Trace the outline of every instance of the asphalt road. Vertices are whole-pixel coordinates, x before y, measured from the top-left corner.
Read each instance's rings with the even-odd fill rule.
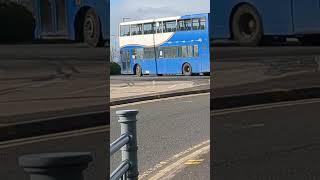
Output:
[[[118,110],[133,109],[139,109],[137,126],[138,138],[138,144],[139,148],[138,153],[140,174],[142,174],[146,171],[162,161],[164,161],[181,152],[189,148],[205,141],[209,140],[209,125],[210,121],[209,112],[209,94],[204,94],[202,95],[166,100],[126,106],[119,108],[111,108],[110,139],[112,143],[120,134],[120,130],[115,112]],[[113,168],[120,163],[120,157],[118,153],[115,156],[111,158],[111,167]]]
[[[83,112],[85,107],[101,105],[106,105],[109,97],[109,83],[107,61],[108,53],[106,48],[89,48],[84,44],[25,44],[21,45],[0,45],[0,121],[7,119],[14,116],[18,118],[27,114],[34,114],[38,117],[42,114],[45,116],[47,112],[55,112],[62,111],[66,109],[82,109],[77,112]]]
[[[30,179],[19,165],[18,162],[18,158],[23,155],[28,154],[48,153],[63,152],[91,152],[93,156],[93,161],[90,163],[88,168],[84,172],[84,180],[89,180],[106,179],[109,175],[108,169],[109,167],[108,151],[106,149],[109,143],[108,138],[108,127],[99,127],[80,131],[68,132],[60,134],[52,134],[52,135],[23,139],[7,142],[0,142],[0,179],[7,180],[28,180]]]
[[[212,54],[211,65],[212,75],[210,80],[211,84],[211,89],[214,93],[215,97],[231,96],[264,92],[269,91],[286,90],[304,88],[319,87],[320,83],[319,79],[320,67],[320,47],[287,46],[278,46],[276,47],[212,47]]]
[[[290,179],[294,180],[307,179],[320,179],[319,169],[320,155],[320,131],[319,114],[320,101],[318,99],[313,101],[309,100],[303,102],[297,103],[292,102],[285,104],[275,106],[275,104],[253,109],[253,108],[244,109],[236,111],[234,110],[225,110],[219,113],[216,111],[211,114],[211,131],[213,139],[211,140],[212,144],[213,169],[212,170],[213,175],[212,179],[218,180],[223,179],[223,180],[262,179]]]
[[[211,48],[211,55],[213,61],[220,61],[226,59],[232,58],[233,59],[239,59],[254,57],[254,58],[267,57],[291,56],[293,57],[297,56],[318,55],[320,54],[320,47],[314,46],[300,46],[294,45],[296,46],[270,46],[248,47],[229,46],[225,47],[215,47],[215,46]]]

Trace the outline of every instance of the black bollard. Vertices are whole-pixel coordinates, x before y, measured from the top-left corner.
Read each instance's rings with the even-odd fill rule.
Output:
[[[24,155],[19,158],[19,165],[23,167],[24,171],[30,175],[30,180],[83,180],[83,171],[87,168],[89,163],[92,161],[92,157],[91,153],[87,152],[65,152],[61,153],[54,153],[38,154]]]

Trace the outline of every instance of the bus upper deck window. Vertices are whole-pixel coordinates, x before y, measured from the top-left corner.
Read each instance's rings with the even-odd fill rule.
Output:
[[[190,31],[192,28],[192,24],[191,19],[188,19],[184,20],[184,22],[186,31]]]
[[[163,22],[163,26],[165,26],[163,28],[163,32],[175,32],[176,30],[176,21],[175,20],[173,21],[169,21]]]
[[[200,19],[199,18],[196,18],[192,19],[192,29],[195,30],[199,30],[200,26]]]
[[[155,31],[155,23],[145,23],[143,26],[144,30],[144,34],[153,34]]]
[[[123,25],[121,26],[120,27],[120,36],[130,36],[130,25]]]
[[[163,23],[161,22],[156,22],[156,25],[157,33],[162,33],[163,25]]]
[[[203,30],[205,29],[206,23],[206,18],[204,17],[202,18],[200,18],[200,29]]]
[[[178,20],[178,30],[181,31],[190,31],[192,28],[192,23],[191,19],[186,19],[182,20]]]
[[[178,20],[178,30],[181,31],[185,31],[186,30],[185,27],[184,20]]]
[[[134,35],[141,35],[142,33],[142,24],[132,24],[131,27],[131,34]]]

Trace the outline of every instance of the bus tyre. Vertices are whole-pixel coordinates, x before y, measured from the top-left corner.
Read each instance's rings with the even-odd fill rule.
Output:
[[[249,5],[241,5],[235,12],[232,18],[231,26],[233,38],[237,43],[243,46],[255,46],[260,44],[262,40],[263,36],[263,28],[262,21],[256,9],[253,7]]]
[[[101,46],[103,45],[102,38],[100,23],[99,19],[94,10],[93,9],[89,9],[86,13],[84,19],[83,30],[84,42],[86,43],[90,46],[95,47]]]
[[[140,65],[136,65],[135,71],[135,75],[139,77],[143,76],[142,75],[142,69]]]
[[[183,75],[187,76],[191,76],[192,74],[192,68],[190,64],[186,63],[182,66],[184,67],[182,69]]]

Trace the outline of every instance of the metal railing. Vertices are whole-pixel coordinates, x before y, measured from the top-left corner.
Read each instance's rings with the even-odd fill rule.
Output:
[[[121,129],[121,136],[110,145],[110,156],[111,156],[121,149],[122,159],[122,163],[112,172],[110,176],[110,180],[137,180],[139,174],[138,170],[137,149],[138,149],[137,144],[136,121],[137,121],[136,116],[139,112],[136,110],[125,110],[121,111],[116,112],[119,118],[118,122],[120,123]]]

